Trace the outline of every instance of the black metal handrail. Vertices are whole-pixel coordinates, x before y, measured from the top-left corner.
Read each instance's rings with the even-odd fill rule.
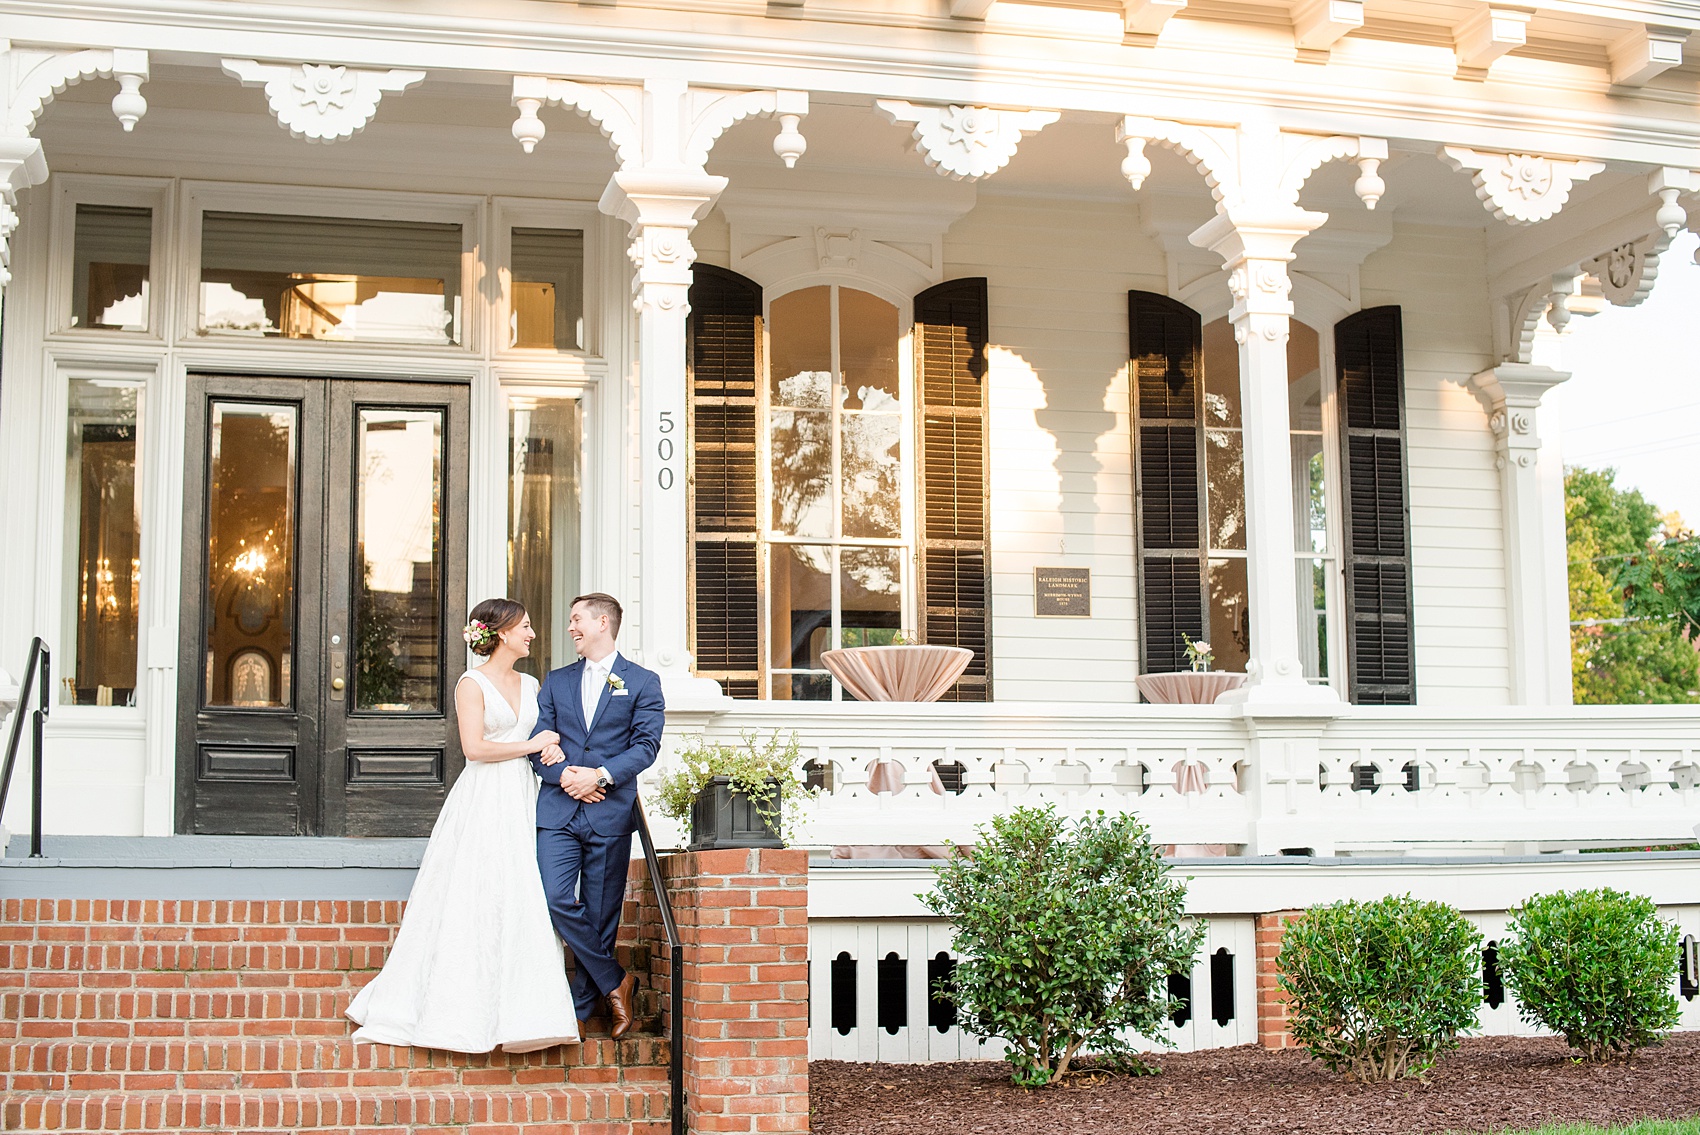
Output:
[[[38,692],[38,708],[33,712],[32,741],[31,858],[42,858],[42,780],[44,723],[50,712],[50,650],[39,636],[32,641],[23,681],[19,688],[17,708],[14,712],[3,768],[0,768],[0,816],[3,816],[16,759],[25,707],[29,700],[33,680]]]
[[[683,947],[646,816],[640,799],[637,804],[638,833],[640,837],[651,883],[654,890],[669,952],[670,1008],[669,1080],[671,1101],[670,1110],[672,1135],[686,1135],[685,1096],[683,1078],[683,1018],[684,1000]]]

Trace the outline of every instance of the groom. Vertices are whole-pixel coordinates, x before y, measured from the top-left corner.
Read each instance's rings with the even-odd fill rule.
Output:
[[[655,762],[664,725],[664,703],[658,675],[623,658],[615,647],[623,608],[610,594],[594,593],[574,598],[568,629],[581,660],[549,673],[540,690],[536,732],[554,731],[561,739],[530,758],[543,783],[537,802],[537,857],[555,931],[571,950],[577,963],[571,983],[578,1019],[591,1016],[599,994],[607,997],[614,1039],[622,1037],[632,1023],[635,976],[626,972],[613,957],[637,820],[636,777]],[[545,766],[542,756],[561,755],[564,762]]]

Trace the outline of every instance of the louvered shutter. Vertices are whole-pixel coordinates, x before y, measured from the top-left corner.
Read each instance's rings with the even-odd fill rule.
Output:
[[[927,643],[967,647],[975,656],[963,676],[942,700],[985,701],[990,699],[991,660],[990,656],[986,406],[986,353],[989,337],[987,283],[983,277],[948,281],[918,295],[913,303],[922,425],[922,459],[920,463],[922,637]]]
[[[761,368],[761,290],[755,283],[725,269],[698,264],[689,294],[688,358],[693,610],[690,640],[698,675],[719,680],[732,698],[760,697],[760,578],[757,542],[757,386]]]
[[[1185,640],[1205,638],[1205,597],[1202,452],[1202,327],[1198,312],[1161,294],[1129,292],[1129,324],[1136,483],[1136,521],[1140,582],[1141,668],[1149,674],[1186,669]]]
[[[1396,305],[1365,310],[1340,321],[1336,327],[1337,386],[1344,473],[1344,555],[1350,701],[1360,704],[1406,705],[1415,703],[1413,608],[1408,491],[1406,486],[1401,311]]]

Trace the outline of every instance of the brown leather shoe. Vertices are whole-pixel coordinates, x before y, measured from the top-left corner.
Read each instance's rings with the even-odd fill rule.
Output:
[[[606,996],[612,1024],[611,1035],[613,1039],[620,1039],[630,1028],[633,1022],[633,1003],[636,986],[635,974],[628,973],[617,988]]]

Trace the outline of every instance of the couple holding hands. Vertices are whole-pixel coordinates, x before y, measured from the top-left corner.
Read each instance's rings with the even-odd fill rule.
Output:
[[[528,655],[535,635],[523,606],[509,599],[487,599],[473,608],[464,636],[473,652],[488,659],[462,676],[454,694],[466,767],[448,794],[423,855],[399,932],[382,972],[357,995],[347,1013],[359,1025],[354,1040],[462,1052],[533,1051],[579,1040],[579,1026],[605,997],[616,1040],[631,1026],[636,979],[614,957],[638,808],[636,778],[655,761],[664,727],[664,704],[659,676],[621,656],[615,646],[623,610],[611,595],[595,593],[574,598],[568,629],[580,659],[538,681],[513,666]],[[576,962],[570,982],[564,965],[563,941]]]

